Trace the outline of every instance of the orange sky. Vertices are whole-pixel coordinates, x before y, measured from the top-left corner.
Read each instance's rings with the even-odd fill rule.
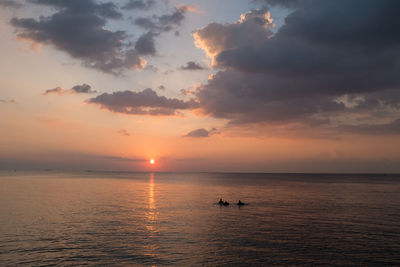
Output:
[[[284,18],[289,13],[287,9],[275,6],[261,14],[262,7],[252,2],[231,2],[224,0],[219,6],[211,1],[190,1],[154,7],[154,19],[173,12],[182,12],[183,20],[171,25],[173,30],[157,28],[158,32],[153,36],[157,50],[153,56],[146,54],[139,56],[147,61],[148,68],[138,69],[128,68],[117,74],[94,68],[88,68],[84,60],[66,48],[61,48],[56,39],[41,43],[18,35],[23,30],[9,21],[13,18],[38,17],[42,11],[38,6],[28,4],[20,9],[0,8],[0,44],[0,73],[0,169],[80,169],[143,171],[229,171],[256,172],[400,172],[400,139],[397,132],[384,133],[371,131],[365,134],[352,130],[345,130],[349,123],[358,124],[365,128],[373,123],[386,124],[398,118],[398,110],[393,108],[360,113],[345,113],[338,115],[330,110],[307,117],[276,121],[264,117],[269,111],[259,114],[259,108],[254,111],[256,122],[251,122],[253,113],[243,113],[256,106],[268,106],[269,102],[257,103],[249,107],[245,101],[256,100],[244,95],[238,98],[246,104],[236,103],[237,99],[230,96],[218,95],[224,89],[217,86],[225,86],[215,75],[230,75],[231,69],[217,55],[234,47],[242,45],[243,38],[228,35],[220,40],[212,34],[219,31],[223,34],[257,28],[245,38],[255,38],[254,42],[261,47],[263,40],[256,39],[259,30],[272,35],[284,22]],[[116,106],[87,102],[103,94],[107,97],[113,97],[112,93],[129,91],[134,93],[128,96],[148,101],[145,95],[139,95],[147,88],[152,88],[157,99],[178,106],[172,109],[175,115],[159,115],[125,114],[111,110]],[[125,11],[121,11],[125,20],[110,20],[106,28],[110,31],[121,28],[136,37],[146,32],[142,29],[133,27]],[[349,99],[345,93],[337,102],[349,110],[366,100],[367,94]],[[93,92],[77,93],[71,88],[89,83]],[[331,116],[329,124],[318,125],[314,120],[327,115]],[[251,20],[253,16],[263,18],[265,25],[259,29]],[[45,91],[58,87],[64,93],[44,95]],[[204,106],[202,92],[215,93]],[[197,64],[194,70],[184,70],[185,63],[192,62]],[[209,135],[194,137],[191,132],[200,129]],[[59,11],[45,6],[47,16]],[[142,106],[145,112],[155,107],[151,103]],[[228,110],[231,105],[238,105],[237,113]],[[250,80],[241,89],[246,90],[253,85]],[[234,122],[236,117],[250,122],[242,123]],[[148,162],[152,157],[157,161],[152,167]],[[228,102],[214,105],[213,101],[222,100]],[[227,109],[220,112],[219,106],[227,105]],[[170,111],[169,107],[160,106],[162,111]],[[97,63],[96,59],[91,58],[89,63]],[[249,75],[240,69],[240,75]],[[287,106],[296,106],[291,101]],[[278,115],[286,112],[277,110]],[[271,93],[267,98],[276,97]],[[137,18],[142,13],[134,13]]]

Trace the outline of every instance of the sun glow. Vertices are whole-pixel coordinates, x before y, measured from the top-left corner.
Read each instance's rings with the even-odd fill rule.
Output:
[[[154,165],[155,164],[155,160],[154,159],[150,159],[149,161],[151,165]]]

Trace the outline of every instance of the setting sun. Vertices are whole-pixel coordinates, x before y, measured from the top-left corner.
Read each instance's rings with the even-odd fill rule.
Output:
[[[151,165],[154,165],[155,164],[155,160],[154,159],[150,159],[149,161]]]

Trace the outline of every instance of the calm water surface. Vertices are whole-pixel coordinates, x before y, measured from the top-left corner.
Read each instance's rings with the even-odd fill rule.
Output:
[[[104,265],[125,266],[129,265],[218,266],[307,265],[400,265],[400,175],[349,175],[235,174],[117,173],[85,172],[78,173],[42,172],[1,172],[0,177],[0,266],[29,265]],[[220,197],[231,202],[229,207],[221,207],[216,204]],[[233,204],[239,199],[250,204],[239,208]]]

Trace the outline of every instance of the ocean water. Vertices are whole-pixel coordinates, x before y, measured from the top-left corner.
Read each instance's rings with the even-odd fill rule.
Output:
[[[400,265],[400,175],[347,175],[289,174],[141,173],[63,172],[0,172],[0,266],[93,265],[122,266],[255,266],[278,265],[331,266]],[[231,205],[222,207],[217,204],[219,197],[230,201]],[[249,204],[240,208],[235,204],[239,199]]]

